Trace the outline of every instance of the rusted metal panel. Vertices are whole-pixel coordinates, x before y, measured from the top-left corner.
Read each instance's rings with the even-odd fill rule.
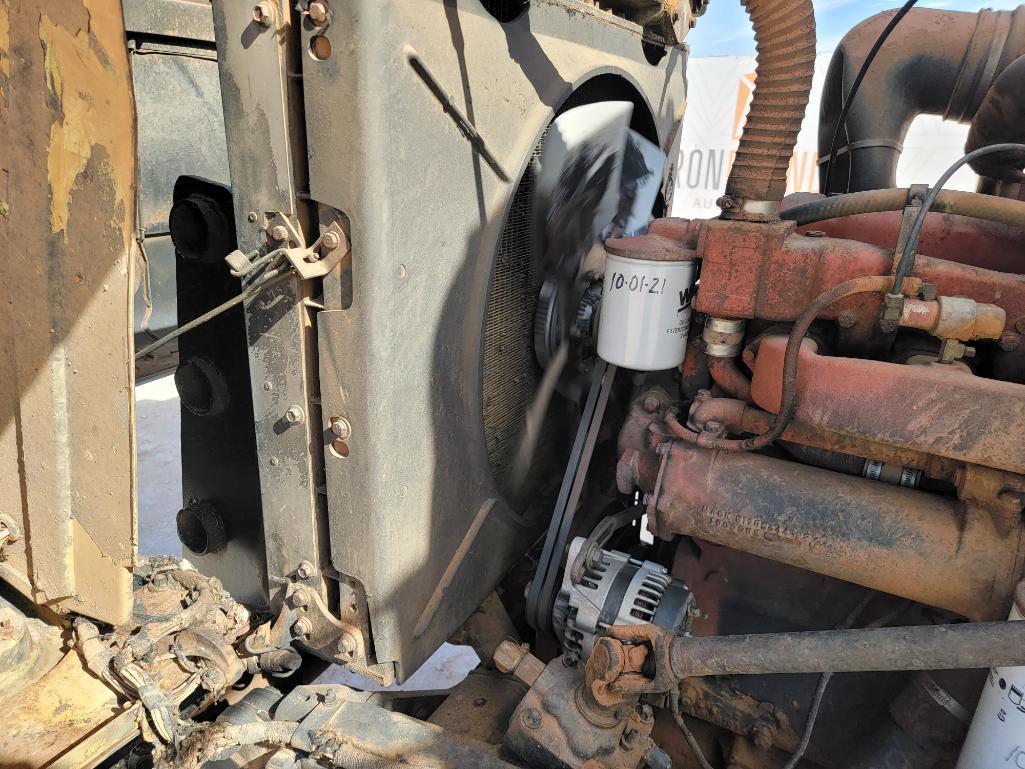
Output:
[[[1025,421],[1025,386],[975,376],[954,365],[901,365],[878,361],[817,355],[814,343],[806,340],[800,352],[796,419],[847,436],[867,438],[894,446],[925,451],[931,454],[1017,473],[1025,473],[1025,445],[1020,430]],[[752,399],[772,413],[779,409],[780,385],[786,338],[774,335],[761,339],[753,368]]]
[[[0,158],[0,236],[8,257],[0,261],[0,398],[2,418],[0,437],[0,507],[18,525],[20,538],[5,545],[0,577],[34,600],[58,611],[73,610],[113,623],[125,619],[131,608],[131,573],[136,547],[134,484],[133,381],[130,330],[134,275],[132,259],[135,200],[135,118],[121,9],[115,0],[57,0],[1,10],[0,19],[11,24],[0,33],[0,132],[5,138]]]

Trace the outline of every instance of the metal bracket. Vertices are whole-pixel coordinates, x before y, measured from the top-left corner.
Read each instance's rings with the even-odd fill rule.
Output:
[[[331,272],[350,252],[350,246],[347,235],[336,222],[332,222],[312,245],[307,248],[301,233],[297,230],[289,217],[280,212],[270,212],[268,216],[268,232],[282,235],[278,239],[282,253],[299,276],[305,280],[323,277]]]
[[[323,659],[330,660],[384,686],[390,685],[394,680],[394,666],[390,664],[375,664],[370,661],[367,640],[360,628],[336,619],[329,610],[319,592],[303,584],[291,583],[286,590],[285,599],[277,617],[258,628],[256,632],[245,641],[245,649],[255,656],[295,646],[308,651]]]

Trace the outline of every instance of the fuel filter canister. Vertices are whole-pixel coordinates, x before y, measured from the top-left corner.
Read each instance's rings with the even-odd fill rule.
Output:
[[[610,240],[606,244],[606,259],[598,334],[597,354],[606,361],[621,367],[641,371],[658,371],[673,368],[681,364],[685,356],[697,264],[695,253],[677,247],[657,247],[666,240],[658,236],[648,235],[619,241]],[[628,249],[619,247],[629,243]]]

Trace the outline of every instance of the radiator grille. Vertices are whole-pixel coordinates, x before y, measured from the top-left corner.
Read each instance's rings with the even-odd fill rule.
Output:
[[[536,359],[533,344],[533,317],[542,279],[538,258],[533,249],[531,224],[535,182],[533,166],[543,144],[543,138],[534,151],[533,157],[517,188],[497,249],[489,292],[484,332],[482,385],[483,389],[483,420],[487,453],[492,472],[500,490],[514,507],[519,507],[535,493],[547,474],[562,473],[556,462],[555,413],[559,410],[558,395],[553,398],[530,470],[522,488],[511,488],[511,474],[527,411],[533,401],[543,372]]]

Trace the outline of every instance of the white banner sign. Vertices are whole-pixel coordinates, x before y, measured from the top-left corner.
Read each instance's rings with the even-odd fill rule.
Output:
[[[691,58],[688,67],[688,101],[683,124],[672,214],[689,218],[706,218],[719,215],[715,202],[723,193],[754,87],[755,59],[747,56]],[[912,124],[905,141],[897,172],[897,186],[934,182],[950,164],[962,155],[968,126],[942,121],[939,117],[921,116]],[[818,191],[817,130],[821,89],[831,54],[820,54],[817,58],[810,103],[797,142],[788,175],[788,192]],[[955,175],[948,187],[952,189],[973,190],[976,176],[966,167]]]

